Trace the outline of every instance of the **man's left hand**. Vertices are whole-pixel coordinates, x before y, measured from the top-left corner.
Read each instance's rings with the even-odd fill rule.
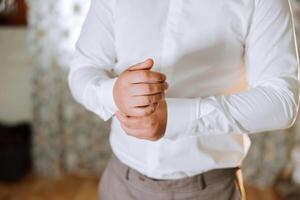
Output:
[[[156,111],[149,115],[142,117],[133,117],[127,116],[119,111],[115,112],[117,117],[120,122],[123,129],[128,135],[143,139],[154,141],[155,141],[161,138],[165,134],[167,122],[167,105],[165,100],[160,100],[157,106]]]

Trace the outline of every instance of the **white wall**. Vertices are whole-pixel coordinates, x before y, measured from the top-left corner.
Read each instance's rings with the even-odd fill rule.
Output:
[[[0,27],[0,122],[13,123],[21,121],[30,121],[32,118],[32,113],[31,88],[32,82],[31,75],[32,77],[33,68],[30,59],[29,53],[27,49],[26,32],[26,28],[14,28]]]

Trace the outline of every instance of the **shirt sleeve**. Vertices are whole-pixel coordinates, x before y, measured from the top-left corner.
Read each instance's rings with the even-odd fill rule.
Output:
[[[247,69],[248,89],[244,91],[230,95],[209,96],[204,98],[201,97],[188,99],[167,98],[168,121],[166,131],[164,137],[172,140],[178,137],[217,134],[245,133],[246,134],[283,129],[291,127],[296,119],[299,103],[299,78],[298,74],[299,62],[296,48],[295,33],[292,15],[289,1],[285,0],[257,0],[255,3],[255,8],[245,41],[245,47],[244,58]]]
[[[68,82],[72,95],[76,101],[83,105],[88,110],[96,114],[101,118],[106,121],[113,116],[117,109],[113,97],[113,89],[116,79],[112,75],[112,69],[116,62],[116,55],[114,41],[114,32],[113,28],[114,20],[112,7],[113,1],[111,0],[92,0],[90,8],[86,19],[84,22],[79,38],[76,44],[75,51],[71,61],[69,74],[68,77]]]

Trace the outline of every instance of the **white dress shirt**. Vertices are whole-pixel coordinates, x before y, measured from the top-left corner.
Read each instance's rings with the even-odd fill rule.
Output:
[[[73,97],[86,108],[104,120],[112,119],[110,137],[109,141],[113,151],[122,162],[150,177],[164,179],[176,179],[197,174],[213,169],[240,166],[250,146],[248,134],[288,128],[295,122],[299,103],[299,83],[297,54],[293,22],[289,2],[285,0],[121,0],[93,0],[76,46],[76,51],[70,65],[69,84]],[[147,58],[154,58],[154,70],[166,74],[169,85],[166,95],[168,117],[165,135],[157,142],[140,139],[127,135],[122,129],[118,120],[114,115],[117,110],[112,93],[118,75],[132,65],[143,61]]]

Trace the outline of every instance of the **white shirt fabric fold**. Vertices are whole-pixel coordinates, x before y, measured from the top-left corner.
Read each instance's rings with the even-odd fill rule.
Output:
[[[297,56],[293,19],[288,0],[247,0],[233,1],[213,0],[209,1],[171,0],[93,0],[76,46],[76,51],[70,65],[69,84],[73,96],[83,106],[104,120],[112,119],[110,137],[109,141],[113,151],[121,161],[150,177],[164,179],[176,179],[197,174],[213,169],[240,166],[250,147],[248,134],[288,128],[292,126],[296,118],[299,104],[299,77],[298,73],[299,63]],[[169,87],[166,96],[168,113],[167,128],[164,137],[155,142],[135,138],[127,135],[122,129],[117,119],[114,115],[117,110],[112,93],[118,75],[132,65],[145,60],[147,58],[154,58],[154,70],[166,74]]]

